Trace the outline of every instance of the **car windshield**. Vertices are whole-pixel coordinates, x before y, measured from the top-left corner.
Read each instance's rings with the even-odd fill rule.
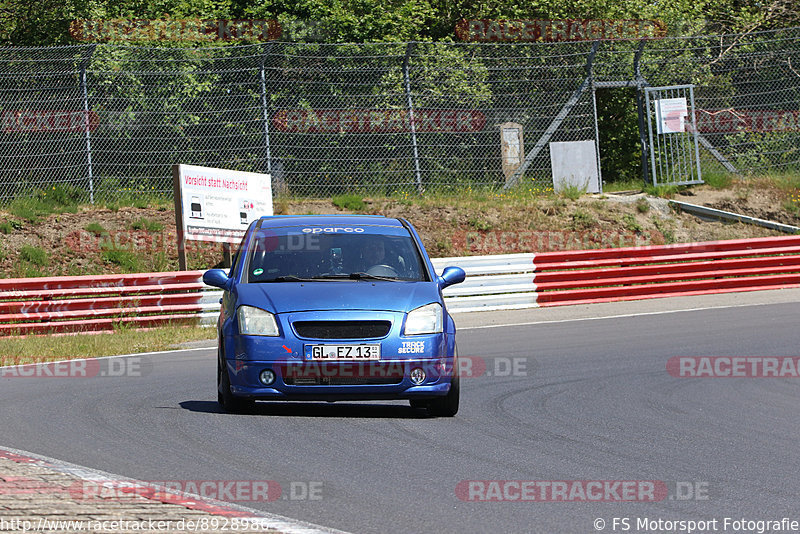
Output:
[[[314,280],[365,280],[420,281],[428,280],[422,265],[419,253],[412,238],[405,229],[400,229],[393,235],[362,233],[313,233],[307,228],[259,229],[249,247],[251,251],[247,268],[245,280],[250,283],[267,282],[298,282]]]

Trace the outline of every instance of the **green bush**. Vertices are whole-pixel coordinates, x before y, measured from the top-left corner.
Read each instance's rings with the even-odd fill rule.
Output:
[[[572,219],[572,224],[573,230],[581,230],[588,229],[594,226],[597,222],[593,216],[588,212],[579,209],[574,212]]]
[[[58,185],[50,187],[50,190],[45,190],[37,194],[42,200],[54,207],[72,207],[76,206],[83,201],[86,195],[85,191],[72,186],[62,185]]]
[[[36,199],[26,198],[22,199],[15,199],[8,208],[12,215],[29,222],[36,222],[42,216],[49,214],[50,212],[45,206]]]
[[[680,190],[680,186],[670,185],[659,185],[655,186],[649,185],[644,188],[646,193],[652,196],[663,198],[671,198]]]
[[[652,217],[651,221],[657,230],[661,233],[664,238],[665,244],[670,244],[675,243],[675,238],[674,233],[668,226],[665,222],[656,217]]]
[[[572,184],[568,184],[563,187],[560,192],[561,196],[568,199],[572,200],[576,200],[582,196],[586,191],[586,187],[580,187],[576,185]]]
[[[96,222],[90,222],[85,228],[85,230],[95,235],[95,236],[108,235],[109,232],[100,224]]]
[[[42,249],[36,246],[24,245],[20,251],[20,259],[25,262],[41,267],[46,267],[49,263],[49,259],[47,253]]]
[[[493,228],[493,224],[480,217],[473,217],[468,220],[469,225],[477,230],[482,231],[487,231]]]
[[[164,227],[162,223],[149,219],[145,218],[141,218],[131,223],[130,228],[134,230],[145,230],[149,232],[157,232],[162,231]]]
[[[716,189],[724,189],[730,187],[733,180],[733,178],[730,174],[717,172],[705,172],[702,177],[704,182],[710,186]]]
[[[632,88],[601,88],[596,91],[597,114],[598,118],[599,149],[604,182],[636,183],[631,189],[640,187],[642,181],[641,160],[641,147],[636,100],[636,90]]]
[[[134,273],[135,272],[142,272],[142,267],[138,256],[132,252],[125,250],[106,250],[102,252],[101,257],[104,262],[117,265],[122,268],[124,272]]]
[[[24,226],[18,221],[11,219],[12,220],[3,221],[0,225],[0,232],[4,234],[8,234],[13,232],[13,231],[21,229]]]
[[[643,229],[636,220],[633,214],[628,213],[623,215],[622,220],[624,224],[626,229],[632,232],[641,233]]]
[[[17,218],[32,222],[36,222],[41,218],[54,213],[70,212],[75,213],[79,204],[85,195],[84,191],[71,186],[57,185],[47,189],[36,191],[33,196],[16,198],[8,205],[8,211]]]
[[[366,208],[366,204],[360,196],[355,194],[345,194],[332,197],[332,203],[339,208],[352,211],[361,211]]]

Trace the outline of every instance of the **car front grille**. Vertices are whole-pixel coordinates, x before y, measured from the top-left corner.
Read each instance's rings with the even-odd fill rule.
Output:
[[[407,366],[402,362],[319,362],[292,362],[282,369],[281,374],[286,385],[295,386],[323,386],[370,385],[396,385],[402,382],[408,371]]]
[[[389,332],[391,328],[391,322],[380,320],[367,320],[363,321],[297,321],[293,323],[294,329],[298,336],[303,338],[318,339],[356,339],[379,338],[386,336]]]
[[[334,386],[367,385],[396,385],[402,383],[402,377],[311,377],[307,378],[303,377],[288,377],[284,380],[287,385],[300,386]]]

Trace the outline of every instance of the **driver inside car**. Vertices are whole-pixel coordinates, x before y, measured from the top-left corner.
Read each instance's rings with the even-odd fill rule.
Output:
[[[360,256],[357,271],[365,272],[372,275],[393,278],[399,277],[400,275],[394,264],[396,262],[390,261],[391,254],[387,254],[385,240],[379,237],[366,237],[359,240],[358,245]]]
[[[369,270],[373,266],[385,264],[385,246],[383,240],[379,238],[367,238],[362,246],[361,251],[362,265],[365,271]]]

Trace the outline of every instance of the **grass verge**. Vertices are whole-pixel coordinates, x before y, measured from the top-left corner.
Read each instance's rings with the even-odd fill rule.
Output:
[[[49,336],[36,336],[0,338],[0,364],[5,365],[95,357],[178,349],[177,344],[192,341],[216,339],[216,328],[168,326],[144,330],[137,330],[129,328],[120,328],[108,333]]]

